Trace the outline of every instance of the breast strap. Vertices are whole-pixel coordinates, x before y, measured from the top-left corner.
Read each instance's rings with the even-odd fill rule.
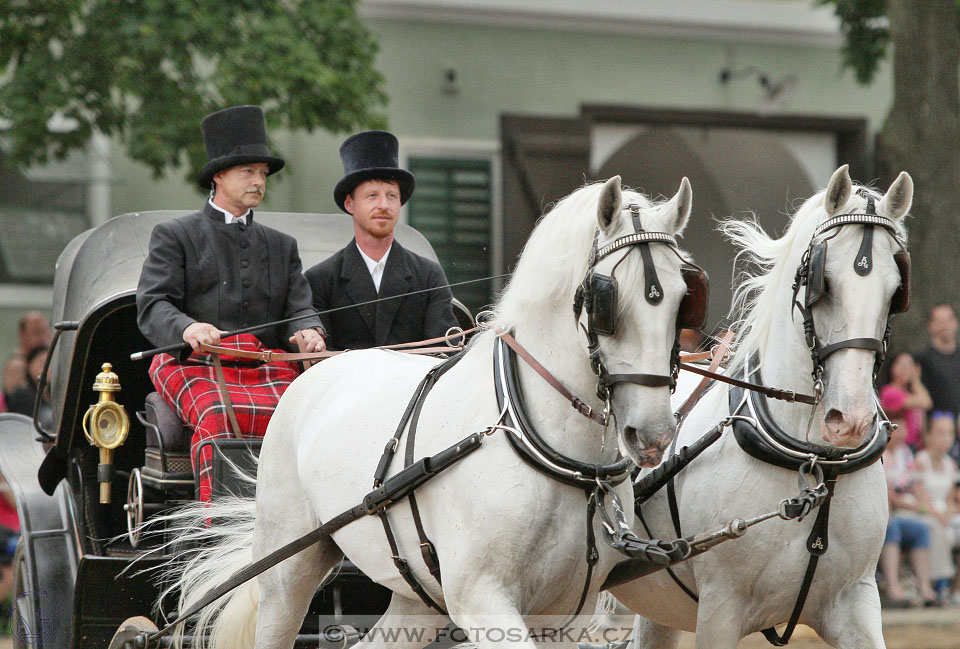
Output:
[[[833,465],[839,474],[848,474],[874,463],[879,459],[889,440],[889,422],[881,422],[873,436],[854,450],[809,443],[788,435],[775,422],[762,395],[751,391],[746,396],[743,388],[731,386],[729,390],[729,405],[731,413],[748,418],[735,420],[733,425],[734,435],[741,449],[753,457],[766,463],[784,468],[796,470],[813,456],[822,464]],[[761,382],[759,369],[750,372],[745,366],[743,379],[750,382]],[[756,421],[757,425],[753,425],[750,420]]]

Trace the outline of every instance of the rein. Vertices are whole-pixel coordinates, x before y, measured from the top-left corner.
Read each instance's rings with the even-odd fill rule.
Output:
[[[247,360],[263,362],[280,361],[318,361],[354,350],[343,350],[303,353],[276,352],[272,349],[259,352],[252,352],[211,345],[200,343],[200,348],[203,352],[219,356],[227,356]],[[374,347],[368,349],[396,351],[412,354],[456,353],[463,349],[462,345],[450,344],[454,341],[464,339],[468,335],[476,332],[481,328],[476,326],[465,331],[458,328],[456,332],[440,337],[419,341]],[[444,341],[447,346],[431,346]]]

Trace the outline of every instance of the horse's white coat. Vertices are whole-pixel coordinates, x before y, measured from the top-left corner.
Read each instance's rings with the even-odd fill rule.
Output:
[[[614,596],[647,619],[638,618],[634,631],[637,649],[675,647],[680,633],[669,628],[695,631],[697,649],[733,649],[744,635],[788,621],[809,557],[804,545],[816,516],[810,516],[800,523],[774,519],[753,528],[741,539],[729,541],[676,567],[677,575],[700,596],[699,606],[675,585],[665,571],[613,589]],[[864,210],[865,199],[856,195],[845,166],[836,171],[827,190],[807,200],[781,239],[770,239],[752,224],[728,222],[722,228],[764,271],[745,282],[735,300],[747,312],[733,366],[734,371],[754,352],[760,352],[764,384],[812,393],[811,358],[804,342],[800,316],[791,309],[793,274],[817,224],[835,214]],[[830,512],[829,549],[820,561],[800,622],[814,628],[829,644],[845,648],[883,648],[879,597],[874,575],[887,524],[887,498],[880,462],[838,479]],[[721,439],[683,471],[676,482],[683,534],[715,529],[730,519],[751,517],[776,509],[779,500],[797,495],[797,473],[757,461],[741,450],[728,428]],[[824,344],[854,337],[883,337],[890,299],[900,280],[892,254],[899,247],[881,227],[874,230],[874,272],[862,278],[854,273],[853,263],[861,241],[863,226],[846,226],[830,242],[825,269],[830,293],[813,308],[817,332]],[[876,413],[872,384],[873,353],[851,348],[831,355],[825,365],[826,392],[808,439],[823,444],[823,414],[833,408],[851,416],[845,445],[858,445],[865,431],[862,412]],[[678,435],[677,446],[691,444],[729,412],[727,386],[718,383],[695,407]],[[784,431],[805,439],[812,413],[809,406],[768,401],[773,417]],[[878,204],[878,212],[900,223],[912,200],[912,180],[903,172]],[[643,505],[644,517],[656,538],[675,537],[664,489]],[[683,380],[674,400],[679,403],[699,378]]]
[[[422,562],[407,500],[388,510],[402,554],[435,600],[444,604],[457,625],[466,629],[491,625],[525,630],[524,615],[549,615],[559,625],[577,606],[587,570],[584,491],[552,481],[528,466],[516,455],[501,431],[486,438],[481,449],[416,491],[426,533],[435,542],[442,568],[443,589],[430,576]],[[250,559],[249,547],[255,560],[360,502],[372,486],[373,472],[418,382],[437,361],[379,350],[351,352],[320,363],[291,384],[272,418],[261,451],[253,533],[234,533],[221,541],[219,566],[202,560],[182,578],[185,606]],[[627,213],[622,210],[619,176],[602,185],[590,185],[563,199],[535,230],[495,313],[494,325],[513,330],[517,339],[576,395],[602,409],[582,336],[570,310],[574,292],[587,270],[587,260],[596,227],[600,223],[600,245],[633,230]],[[368,575],[401,595],[395,596],[389,614],[422,616],[436,627],[434,615],[415,597],[395,569],[379,519],[363,518],[338,531],[333,537],[267,571],[249,586],[236,590],[226,611],[216,622],[215,646],[237,648],[251,645],[248,632],[235,631],[257,615],[256,644],[259,649],[290,647],[318,583],[344,553]],[[625,384],[616,386],[612,406],[617,423],[607,431],[579,415],[537,375],[521,363],[520,380],[532,422],[551,445],[569,456],[592,463],[611,463],[620,449],[635,459],[656,462],[675,431],[668,389]],[[650,247],[666,297],[658,307],[643,300],[640,255],[630,247],[601,260],[595,269],[606,274],[620,258],[618,335],[603,339],[602,358],[611,372],[669,373],[674,324],[685,289],[678,258],[660,243]],[[424,406],[416,438],[416,458],[444,449],[497,421],[498,413],[492,377],[494,331],[478,335],[463,359],[435,385]],[[690,211],[690,184],[685,179],[675,198],[656,206],[641,195],[626,191],[622,203],[639,203],[645,229],[677,233],[684,227]],[[601,541],[585,612],[592,611],[598,587],[618,555]],[[508,645],[533,649],[533,641],[508,637],[499,643],[480,637],[479,646]],[[624,502],[630,502],[630,484],[623,483],[616,489]],[[402,468],[405,434],[391,474]],[[205,514],[217,519],[217,504]]]

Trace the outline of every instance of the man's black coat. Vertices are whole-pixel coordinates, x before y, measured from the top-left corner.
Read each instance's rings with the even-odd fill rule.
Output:
[[[314,307],[320,311],[353,305],[379,299],[375,304],[343,309],[320,317],[327,335],[327,347],[333,349],[354,349],[416,341],[442,336],[456,323],[451,306],[452,295],[442,268],[436,263],[409,251],[394,240],[385,265],[378,295],[369,271],[354,240],[329,258],[306,271],[306,276],[312,289]],[[406,294],[435,287],[444,287],[411,295]]]
[[[247,218],[247,225],[225,223],[223,214],[208,204],[199,212],[157,224],[153,230],[137,291],[138,325],[148,340],[159,347],[181,342],[184,329],[193,322],[206,322],[228,331],[287,318],[312,312],[310,288],[302,274],[302,267],[295,238],[254,221],[252,211]],[[285,325],[254,333],[268,348],[289,348],[288,338],[294,331],[320,326],[317,317],[309,317]]]

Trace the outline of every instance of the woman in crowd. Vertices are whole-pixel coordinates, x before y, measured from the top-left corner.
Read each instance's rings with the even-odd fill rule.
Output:
[[[879,566],[886,585],[887,606],[891,608],[905,608],[911,606],[912,602],[900,583],[900,568],[902,553],[906,553],[915,577],[916,586],[925,606],[937,606],[937,599],[930,582],[930,525],[919,517],[919,512],[931,510],[929,497],[921,483],[915,480],[911,473],[913,466],[913,453],[906,443],[907,430],[902,417],[890,417],[897,427],[890,435],[890,441],[883,455],[883,467],[886,478],[891,511]]]
[[[922,445],[922,433],[924,426],[924,414],[933,405],[928,391],[921,381],[920,368],[910,353],[901,352],[894,355],[890,368],[890,381],[880,389],[880,399],[882,407],[890,418],[902,417],[906,428],[906,444],[916,452]]]

